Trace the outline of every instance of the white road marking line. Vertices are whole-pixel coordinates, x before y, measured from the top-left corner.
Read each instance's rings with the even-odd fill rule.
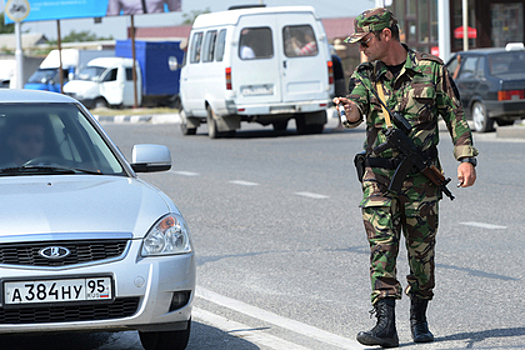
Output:
[[[250,342],[256,345],[268,347],[275,350],[312,350],[293,343],[269,334],[262,333],[261,330],[253,330],[253,328],[231,320],[199,308],[192,308],[192,316],[196,319],[203,321],[210,325],[218,328],[234,336]]]
[[[472,226],[482,228],[494,230],[501,229],[507,229],[507,226],[494,225],[492,224],[477,222],[461,222],[460,224],[468,226]]]
[[[336,346],[342,349],[351,350],[364,349],[364,347],[354,340],[333,334],[315,327],[290,319],[278,315],[273,313],[250,305],[237,300],[226,297],[213,292],[201,287],[196,287],[196,296],[203,299],[249,316],[275,325],[321,342]]]
[[[256,183],[247,181],[239,180],[232,180],[234,181],[229,181],[229,183],[238,185],[247,186],[257,186],[260,184]]]
[[[200,174],[198,173],[186,171],[170,171],[170,173],[177,174],[177,175],[190,176],[199,176]]]
[[[309,192],[296,192],[295,195],[297,195],[309,198],[316,199],[324,199],[329,198],[329,196],[318,194],[313,193]]]

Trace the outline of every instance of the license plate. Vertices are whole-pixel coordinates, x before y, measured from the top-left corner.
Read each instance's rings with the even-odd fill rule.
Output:
[[[67,279],[55,280],[14,281],[8,281],[4,282],[4,303],[7,305],[13,305],[43,303],[50,303],[88,301],[111,300],[113,296],[112,282],[110,277],[94,277],[90,278]]]
[[[254,86],[242,86],[241,89],[241,94],[244,96],[252,96],[269,95],[273,95],[274,93],[273,86],[271,85],[256,85]]]
[[[270,113],[273,114],[285,114],[289,113],[292,114],[296,112],[296,110],[294,106],[281,106],[277,107],[270,107]]]

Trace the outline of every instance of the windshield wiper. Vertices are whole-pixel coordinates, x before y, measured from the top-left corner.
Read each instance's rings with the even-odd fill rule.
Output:
[[[0,169],[0,175],[27,175],[36,174],[40,175],[57,174],[78,174],[80,173],[96,175],[103,175],[100,172],[91,170],[75,168],[71,167],[50,165],[27,165],[23,166],[4,168]]]

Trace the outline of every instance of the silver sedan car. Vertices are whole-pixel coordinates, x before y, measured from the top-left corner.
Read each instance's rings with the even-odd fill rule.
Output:
[[[160,190],[137,178],[136,173],[170,170],[171,156],[167,146],[137,144],[133,147],[130,165],[90,113],[76,100],[60,94],[27,90],[1,90],[0,97],[0,334],[51,332],[138,330],[143,347],[148,350],[185,350],[190,332],[191,311],[195,289],[195,259],[188,226],[175,204]]]

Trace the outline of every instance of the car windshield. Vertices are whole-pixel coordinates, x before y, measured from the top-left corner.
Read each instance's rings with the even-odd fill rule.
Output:
[[[75,104],[37,103],[28,103],[24,104],[0,104],[0,176],[21,175],[66,174],[91,174],[124,175],[125,172],[121,164],[103,137]]]
[[[54,68],[49,68],[51,69],[39,69],[33,73],[27,82],[30,83],[46,83],[50,80],[53,79],[58,69]]]
[[[525,51],[511,51],[507,52],[494,55],[489,56],[489,63],[490,71],[491,75],[525,73]]]
[[[105,68],[96,66],[89,66],[87,67],[86,67],[80,72],[76,78],[78,80],[92,81],[97,80],[100,76],[105,70]]]

